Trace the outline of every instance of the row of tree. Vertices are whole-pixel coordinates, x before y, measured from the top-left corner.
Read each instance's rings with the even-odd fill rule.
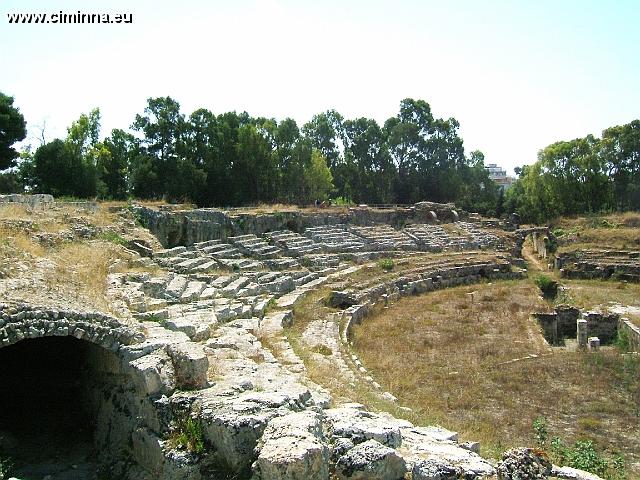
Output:
[[[18,172],[11,174],[13,188],[64,196],[95,197],[111,199],[138,198],[164,198],[168,200],[191,200],[202,206],[229,206],[265,202],[306,203],[338,196],[357,203],[412,203],[423,200],[455,201],[472,210],[493,211],[499,198],[499,190],[488,178],[482,153],[475,151],[466,157],[456,119],[435,119],[426,101],[406,99],[401,102],[399,113],[381,125],[369,118],[345,119],[334,110],[319,114],[300,128],[291,117],[281,121],[234,112],[216,115],[206,109],[198,109],[188,116],[181,113],[179,103],[169,97],[150,98],[142,115],[136,115],[130,131],[114,129],[108,137],[100,140],[100,113],[98,109],[83,115],[68,128],[67,138],[45,143],[34,151],[24,150]],[[5,190],[9,183],[5,174]]]
[[[548,146],[539,152],[537,163],[516,170],[520,177],[506,194],[505,205],[506,211],[517,211],[526,222],[539,223],[563,215],[609,211],[640,210],[640,119],[626,124],[605,129],[600,139],[590,135],[584,138],[558,142]]]

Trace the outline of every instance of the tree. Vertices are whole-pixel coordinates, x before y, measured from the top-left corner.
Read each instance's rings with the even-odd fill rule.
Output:
[[[98,175],[97,166],[99,156],[104,156],[106,153],[99,141],[100,125],[100,109],[94,108],[88,115],[83,113],[67,130],[66,144],[70,154],[74,157],[74,165],[78,165],[75,171],[75,175],[78,175],[77,180],[73,195],[81,197],[91,197],[97,194]]]
[[[390,157],[385,137],[382,130],[375,120],[364,118],[344,121],[344,129],[345,157],[343,177],[347,177],[351,190],[345,193],[357,202],[391,203],[393,196],[393,181],[395,174],[395,169]]]
[[[178,102],[169,97],[148,98],[148,104],[144,111],[144,116],[136,115],[132,128],[143,133],[144,137],[142,144],[150,161],[145,161],[144,171],[152,171],[159,184],[160,191],[155,194],[166,195],[170,200],[182,199],[188,192],[186,186],[180,181],[178,165],[179,153],[183,147],[185,128],[185,122],[184,115],[180,113],[180,106]]]
[[[71,151],[67,143],[59,139],[55,139],[37,149],[34,155],[31,185],[35,192],[51,194],[55,196],[79,196],[78,191],[84,188],[82,184],[83,175],[81,159]]]
[[[23,116],[17,108],[13,107],[14,98],[6,95],[0,92],[0,171],[11,167],[15,165],[15,160],[20,155],[12,146],[26,137],[26,123]]]
[[[327,164],[327,160],[318,149],[313,149],[311,156],[310,163],[305,170],[306,198],[306,203],[308,204],[316,200],[324,201],[327,200],[334,187],[331,172]]]
[[[275,194],[277,178],[269,142],[258,130],[254,125],[246,124],[239,127],[237,148],[238,160],[232,167],[233,177],[237,180],[236,193],[237,203],[248,202],[260,202],[271,201],[275,198]]]
[[[21,193],[23,190],[23,186],[20,180],[18,172],[8,171],[0,174],[0,194],[6,194]]]
[[[97,159],[97,166],[99,181],[99,188],[101,197],[121,200],[126,198],[128,194],[131,169],[140,153],[139,143],[137,139],[130,134],[120,129],[114,129],[109,137],[104,140]]]
[[[604,163],[607,174],[613,181],[614,203],[620,209],[640,209],[640,120],[634,120],[628,124],[609,128],[604,131],[602,135],[600,154]]]

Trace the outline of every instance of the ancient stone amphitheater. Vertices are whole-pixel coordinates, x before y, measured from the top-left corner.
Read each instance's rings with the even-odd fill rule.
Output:
[[[332,398],[329,385],[314,384],[307,372],[317,364],[334,371],[331,382],[361,386],[392,402],[393,394],[384,391],[349,348],[351,325],[363,320],[374,304],[396,302],[400,297],[483,280],[521,278],[520,255],[524,236],[547,230],[515,231],[515,225],[491,223],[455,210],[452,205],[422,204],[408,208],[375,209],[355,208],[336,213],[322,210],[267,213],[132,207],[137,220],[156,236],[165,249],[155,249],[146,241],[131,241],[140,265],[157,268],[154,275],[138,269],[109,276],[109,296],[122,313],[116,318],[100,313],[7,302],[0,305],[0,360],[18,370],[7,388],[16,389],[59,372],[52,368],[39,377],[26,369],[18,347],[37,339],[45,350],[30,350],[36,356],[45,351],[63,352],[70,359],[68,370],[77,374],[78,396],[90,415],[74,420],[87,422],[107,478],[148,479],[411,479],[488,478],[496,475],[496,466],[479,455],[477,443],[459,443],[457,434],[441,427],[416,425],[341,398]],[[314,318],[304,326],[300,340],[317,352],[304,360],[298,356],[285,333],[296,321],[295,306],[312,292],[327,291],[325,301],[335,309],[328,317]],[[25,406],[16,401],[4,404],[22,421],[44,406],[33,401]],[[378,265],[379,259],[389,259],[402,268],[384,270]],[[26,387],[30,398],[38,398],[38,386]]]

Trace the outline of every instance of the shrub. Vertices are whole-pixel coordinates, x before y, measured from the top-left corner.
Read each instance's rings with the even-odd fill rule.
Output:
[[[628,352],[631,346],[630,344],[630,340],[628,332],[625,328],[618,328],[617,332],[617,336],[615,342],[615,346],[622,352]]]
[[[378,264],[381,269],[387,271],[392,271],[395,265],[392,259],[382,259],[384,260],[380,260]]]
[[[558,243],[555,237],[544,237],[544,241],[545,247],[548,253],[553,253],[557,252],[558,247]]]
[[[345,197],[337,197],[335,198],[330,200],[331,204],[337,206],[352,206],[354,205],[353,201]]]
[[[558,283],[549,277],[545,275],[539,275],[535,280],[536,285],[538,286],[542,293],[545,298],[555,298],[557,294],[558,288]]]
[[[590,440],[577,440],[573,448],[568,451],[568,460],[569,466],[590,472],[600,476],[604,476],[608,469],[608,461],[602,455],[598,454],[592,441]]]
[[[534,420],[532,426],[534,433],[534,437],[537,444],[542,447],[546,444],[548,437],[548,433],[547,422],[545,417],[540,416]]]
[[[573,446],[567,446],[560,438],[556,437],[550,443],[551,453],[554,463],[580,469],[600,476],[608,480],[621,480],[627,478],[625,468],[625,464],[624,460],[621,456],[617,455],[612,459],[608,459],[598,452],[592,440],[577,440]]]

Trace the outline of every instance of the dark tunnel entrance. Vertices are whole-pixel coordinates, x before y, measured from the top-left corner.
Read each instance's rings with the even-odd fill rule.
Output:
[[[13,465],[10,474],[23,480],[41,480],[49,475],[52,480],[80,479],[87,480],[97,478],[98,452],[96,446],[96,430],[105,386],[109,385],[109,369],[104,366],[121,364],[116,355],[96,345],[70,337],[46,337],[20,341],[13,345],[0,349],[0,457],[8,458]]]

